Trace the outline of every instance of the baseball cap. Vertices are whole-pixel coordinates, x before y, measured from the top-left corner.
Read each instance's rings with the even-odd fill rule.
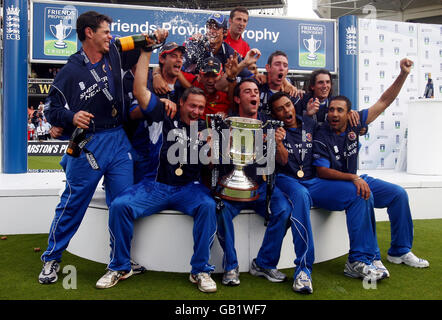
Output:
[[[183,53],[185,53],[185,47],[183,46],[178,45],[176,42],[171,42],[164,44],[161,49],[159,56],[161,56],[164,54],[170,53],[175,50],[177,49],[179,50]]]
[[[208,19],[206,24],[211,23],[215,23],[218,27],[222,27],[223,29],[227,29],[227,20],[225,16],[219,13],[213,13]]]
[[[209,57],[205,59],[204,59],[202,63],[200,68],[200,72],[204,73],[214,73],[217,75],[219,75],[222,69],[222,65],[220,60],[218,58],[214,57]]]

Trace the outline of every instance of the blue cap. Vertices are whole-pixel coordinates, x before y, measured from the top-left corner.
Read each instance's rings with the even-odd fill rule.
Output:
[[[208,19],[206,24],[213,23],[215,23],[218,27],[222,27],[223,29],[227,29],[227,20],[225,16],[219,13],[213,13]]]

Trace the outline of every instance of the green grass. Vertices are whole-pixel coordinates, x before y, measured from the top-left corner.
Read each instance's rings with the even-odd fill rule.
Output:
[[[61,159],[61,156],[28,156],[28,170],[49,169],[57,169],[62,170],[62,169],[59,163]]]
[[[0,251],[2,255],[0,266],[0,300],[173,300],[290,300],[294,301],[323,300],[442,300],[442,294],[442,253],[441,249],[442,237],[442,219],[414,220],[415,235],[413,253],[430,261],[430,267],[425,269],[417,269],[401,265],[390,264],[385,258],[390,239],[388,222],[377,222],[378,238],[384,263],[391,273],[391,277],[378,283],[375,289],[364,289],[361,280],[347,278],[342,274],[347,255],[332,260],[314,265],[313,274],[314,293],[310,295],[298,295],[291,290],[293,269],[284,269],[290,280],[284,283],[272,283],[262,278],[256,278],[246,273],[241,273],[241,285],[237,287],[226,287],[221,284],[221,274],[215,274],[214,278],[218,285],[218,291],[214,294],[205,294],[199,291],[189,282],[187,273],[154,272],[150,271],[121,282],[115,287],[105,290],[99,290],[94,287],[95,283],[105,272],[105,265],[80,258],[67,252],[64,253],[61,270],[67,265],[74,266],[76,270],[76,289],[64,289],[63,283],[73,284],[70,280],[73,274],[60,271],[58,283],[50,285],[40,285],[36,279],[41,268],[40,256],[47,244],[47,234],[27,235],[9,235],[7,240],[0,240]],[[40,247],[42,252],[34,252],[35,247]]]

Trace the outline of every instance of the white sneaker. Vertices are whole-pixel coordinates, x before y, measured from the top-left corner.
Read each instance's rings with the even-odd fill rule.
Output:
[[[190,282],[191,282],[198,285],[198,289],[203,292],[209,293],[218,291],[217,290],[216,283],[211,277],[209,273],[201,272],[202,273],[194,274],[190,274],[189,278]]]
[[[376,280],[376,281],[381,280],[387,277],[386,273],[378,269],[372,264],[366,264],[360,261],[355,261],[351,264],[348,260],[345,265],[344,272],[345,275],[354,278],[359,278],[363,279]]]
[[[372,263],[377,269],[381,271],[386,273],[387,276],[385,277],[390,277],[390,274],[388,270],[383,264],[381,260],[374,260]]]
[[[115,286],[118,282],[119,280],[123,280],[129,278],[132,274],[133,276],[133,271],[132,269],[128,272],[124,271],[120,271],[108,270],[105,275],[104,275],[98,280],[96,284],[96,288],[101,289],[109,288]]]
[[[240,275],[239,271],[239,267],[237,266],[236,268],[229,271],[224,272],[222,280],[222,284],[224,285],[231,286],[236,286],[240,285],[239,275]]]
[[[302,271],[300,271],[297,275],[294,281],[292,288],[295,292],[301,293],[305,293],[309,294],[313,293],[312,281],[310,277],[306,272]]]
[[[40,284],[48,284],[55,283],[58,279],[57,273],[58,273],[60,269],[60,266],[55,259],[50,261],[44,262],[43,267],[39,275],[38,280]]]
[[[396,264],[400,264],[403,263],[410,266],[418,268],[424,268],[429,267],[429,262],[426,260],[416,257],[411,251],[399,257],[395,257],[388,255],[387,256],[387,260],[392,263]]]

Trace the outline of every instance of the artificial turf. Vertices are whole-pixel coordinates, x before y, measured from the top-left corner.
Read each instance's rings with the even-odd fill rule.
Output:
[[[377,222],[378,241],[385,266],[389,269],[391,277],[372,285],[370,289],[364,288],[362,280],[348,278],[342,274],[347,255],[314,265],[313,278],[314,293],[310,295],[295,294],[291,289],[293,269],[281,270],[289,276],[289,281],[284,283],[272,283],[263,278],[256,278],[247,273],[241,273],[241,283],[239,287],[226,287],[221,284],[221,273],[212,276],[219,286],[215,294],[206,294],[197,290],[196,286],[188,282],[188,273],[176,273],[148,271],[141,275],[137,275],[119,283],[113,288],[102,290],[95,289],[95,283],[105,272],[106,265],[80,258],[67,252],[64,253],[58,282],[51,285],[38,284],[37,277],[42,265],[40,257],[47,244],[47,234],[21,235],[8,235],[6,240],[0,240],[0,249],[2,260],[0,267],[0,300],[174,300],[178,301],[193,300],[288,300],[295,301],[318,300],[442,300],[442,253],[441,249],[442,237],[442,219],[414,220],[414,230],[415,234],[413,251],[417,256],[425,258],[430,261],[430,267],[425,269],[417,269],[402,265],[391,264],[385,259],[390,240],[390,222]],[[35,252],[33,248],[41,248],[41,252]],[[76,271],[76,275],[70,270],[73,266]]]
[[[43,169],[62,170],[62,168],[59,163],[61,159],[61,156],[28,156],[28,170],[41,170]]]

